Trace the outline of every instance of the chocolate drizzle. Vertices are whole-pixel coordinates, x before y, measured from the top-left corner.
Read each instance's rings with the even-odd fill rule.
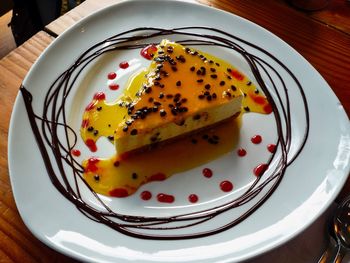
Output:
[[[221,30],[204,27],[186,27],[173,29],[149,28],[137,28],[123,32],[98,43],[86,51],[75,61],[73,65],[61,74],[49,88],[44,101],[41,116],[36,115],[32,107],[32,95],[23,85],[20,90],[22,94],[32,130],[34,134],[49,176],[53,184],[60,193],[77,207],[84,215],[97,222],[104,224],[121,233],[137,238],[163,240],[174,240],[204,237],[224,231],[240,223],[260,207],[275,190],[280,183],[289,165],[298,157],[306,142],[309,131],[309,115],[306,98],[300,83],[290,70],[279,60],[263,48]],[[270,169],[256,179],[252,184],[241,196],[222,205],[205,210],[167,217],[150,217],[121,214],[109,208],[89,186],[82,176],[83,168],[74,158],[71,153],[77,141],[77,134],[66,124],[66,99],[69,95],[78,77],[86,66],[104,53],[117,50],[140,49],[155,42],[157,38],[171,35],[181,39],[177,43],[190,46],[216,46],[239,54],[248,64],[255,78],[272,107],[277,129],[278,139],[277,145],[280,149],[279,154],[273,154],[267,164],[276,163],[274,170]],[[291,111],[288,90],[291,81],[286,82],[283,76],[287,75],[292,81],[303,104],[304,110],[305,125],[304,136],[298,146],[298,150],[291,154],[290,149],[292,143]],[[249,206],[243,213],[226,224],[202,231],[195,227],[243,205]],[[80,192],[79,186],[81,182],[91,191],[92,195],[105,209],[100,210],[88,204]],[[243,46],[255,51],[254,54],[248,52]],[[271,83],[271,87],[267,87],[266,82]],[[72,185],[70,178],[75,178]],[[267,57],[270,63],[262,57]],[[278,65],[278,70],[273,65]],[[179,229],[183,229],[179,235]]]

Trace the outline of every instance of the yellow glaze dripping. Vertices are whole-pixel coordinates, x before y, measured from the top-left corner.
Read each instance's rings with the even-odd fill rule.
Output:
[[[93,158],[84,161],[83,166],[87,169],[84,177],[90,186],[97,192],[104,195],[109,195],[121,197],[126,191],[128,196],[133,193],[142,185],[148,182],[155,181],[160,181],[174,174],[182,172],[199,166],[217,158],[230,151],[235,147],[238,137],[241,117],[228,120],[212,129],[201,131],[188,137],[181,138],[161,147],[153,149],[147,152],[137,152],[128,156],[122,155],[116,155],[107,159],[100,158],[100,159]],[[206,137],[211,138],[218,135],[219,139],[218,144],[212,144],[207,141]]]

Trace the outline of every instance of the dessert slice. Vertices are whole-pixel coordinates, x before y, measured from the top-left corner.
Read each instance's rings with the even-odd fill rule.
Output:
[[[140,88],[134,96],[124,96],[121,100],[120,104],[127,108],[127,114],[123,120],[117,127],[114,134],[115,146],[118,154],[133,151],[195,131],[216,124],[240,113],[242,100],[242,92],[236,86],[229,69],[210,59],[208,55],[164,39],[154,50],[151,64],[143,75],[141,80],[135,77],[130,86],[142,84]]]

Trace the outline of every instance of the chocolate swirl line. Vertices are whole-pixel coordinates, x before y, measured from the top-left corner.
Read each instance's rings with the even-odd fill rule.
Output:
[[[60,193],[77,207],[84,215],[97,222],[104,224],[121,233],[137,238],[163,240],[177,240],[203,237],[219,233],[231,228],[244,220],[260,207],[273,193],[280,183],[288,167],[298,156],[306,143],[309,131],[309,114],[306,97],[299,81],[287,66],[265,49],[236,36],[218,29],[194,26],[170,29],[140,27],[123,32],[99,42],[87,50],[66,70],[61,74],[48,89],[43,105],[42,112],[39,116],[33,111],[32,104],[33,98],[31,94],[24,86],[20,88],[24,101],[31,127],[46,167],[47,173],[52,183]],[[66,122],[66,101],[74,87],[75,82],[86,66],[105,53],[118,50],[139,49],[154,43],[158,37],[175,36],[179,38],[178,43],[189,46],[216,46],[239,54],[249,66],[256,80],[272,106],[278,137],[277,144],[281,154],[272,154],[267,164],[276,163],[274,170],[270,169],[256,179],[241,196],[224,204],[204,210],[170,216],[157,217],[139,216],[122,214],[112,210],[91,188],[83,178],[83,167],[74,158],[71,153],[77,142],[77,134]],[[291,108],[289,97],[290,81],[286,82],[281,72],[288,75],[296,87],[293,91],[298,93],[303,104],[305,127],[303,137],[293,155],[290,151],[292,136]],[[224,213],[244,205],[250,205],[247,210],[226,224],[204,231],[196,231],[194,227],[205,222],[212,220]],[[89,205],[81,194],[79,185],[81,181],[104,209],[100,210]],[[278,70],[270,63],[261,57],[268,57],[269,60],[278,65]],[[178,229],[186,229],[186,234],[176,234]],[[243,46],[253,49],[255,54],[248,52]],[[68,180],[74,176],[74,186]],[[267,81],[271,83],[271,87],[266,86]],[[260,52],[264,56],[257,56]],[[64,136],[60,135],[63,129]]]

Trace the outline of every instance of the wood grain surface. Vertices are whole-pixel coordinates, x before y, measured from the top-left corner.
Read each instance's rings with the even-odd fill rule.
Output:
[[[326,8],[323,9],[316,12],[311,12],[305,13],[310,17],[326,25],[332,27],[348,34],[350,34],[350,19],[349,21],[350,13],[350,1],[344,0],[331,0]]]
[[[105,0],[101,1],[90,0],[83,2],[83,3],[59,18],[47,25],[46,28],[59,35],[59,34],[63,33],[66,29],[75,24],[76,22],[90,14],[99,10],[99,9],[124,1],[122,0]]]
[[[316,12],[303,12],[290,6],[287,1],[277,0],[256,1],[252,0],[241,1],[237,0],[199,0],[200,3],[228,11],[248,19],[258,24],[277,35],[294,48],[308,60],[320,73],[327,81],[342,103],[348,115],[350,114],[350,24],[349,5],[348,1],[334,0],[324,9]],[[47,247],[35,238],[24,225],[19,215],[14,201],[9,178],[7,159],[7,142],[9,122],[12,109],[20,84],[33,63],[47,46],[52,42],[53,38],[44,32],[40,32],[0,61],[0,111],[2,115],[0,119],[0,235],[0,262],[75,262]],[[47,28],[58,35],[85,16],[101,8],[120,1],[120,0],[87,0],[82,4],[50,24]],[[342,194],[350,193],[350,182],[348,182]]]

